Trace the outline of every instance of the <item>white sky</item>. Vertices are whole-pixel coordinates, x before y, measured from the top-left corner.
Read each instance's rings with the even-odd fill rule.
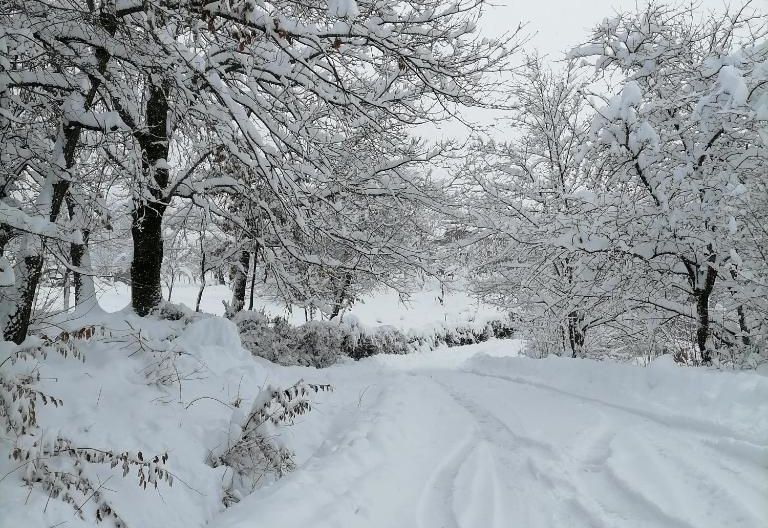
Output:
[[[521,22],[527,22],[526,33],[535,33],[526,48],[537,48],[551,60],[559,60],[563,58],[563,52],[586,39],[591,29],[599,23],[603,18],[610,17],[618,11],[629,11],[646,3],[642,0],[489,0],[490,4],[486,9],[486,13],[481,22],[481,31],[493,36],[513,30]],[[709,10],[721,8],[725,5],[725,0],[697,0],[701,10]],[[752,6],[759,7],[762,3],[768,10],[768,0],[755,0]],[[739,5],[742,0],[731,0],[732,5]]]
[[[480,22],[480,33],[492,37],[513,32],[520,23],[526,23],[523,32],[530,37],[524,48],[527,52],[537,50],[550,61],[562,60],[566,51],[586,40],[592,29],[604,19],[624,11],[632,11],[647,4],[647,0],[487,0],[489,3]],[[424,126],[419,132],[427,138],[465,138],[469,131],[458,122],[452,121],[436,126]],[[474,122],[490,125],[499,115],[495,112],[474,109],[464,115]],[[695,0],[702,12],[721,9],[726,5],[726,0]],[[768,0],[753,0],[753,8],[764,6],[768,12]],[[494,126],[495,136],[508,134],[503,125]],[[730,0],[732,6],[740,5],[744,0]]]

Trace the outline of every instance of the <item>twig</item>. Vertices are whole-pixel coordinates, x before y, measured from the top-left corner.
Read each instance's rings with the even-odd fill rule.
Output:
[[[77,513],[82,513],[82,509],[85,504],[90,501],[90,499],[96,495],[102,488],[112,477],[113,476],[109,476],[108,478],[95,489],[93,491],[80,506],[76,508]]]
[[[210,399],[220,403],[225,406],[231,409],[233,408],[232,406],[214,397],[208,396],[201,396],[190,401],[185,407],[185,409],[189,409],[190,406],[194,403],[200,400],[205,399]]]

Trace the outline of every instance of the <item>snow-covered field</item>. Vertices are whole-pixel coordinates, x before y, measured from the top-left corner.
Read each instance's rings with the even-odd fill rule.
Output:
[[[380,356],[323,369],[275,366],[242,350],[235,327],[227,320],[212,317],[194,323],[174,338],[174,327],[115,313],[106,317],[116,341],[86,349],[86,363],[51,356],[41,367],[41,388],[65,400],[63,408],[39,407],[47,435],[60,434],[84,445],[170,455],[168,467],[176,477],[175,485],[139,490],[134,473],[122,479],[119,469],[90,465],[85,471],[130,527],[154,528],[359,527],[481,528],[492,527],[768,527],[768,377],[752,372],[722,372],[678,367],[664,357],[647,368],[584,360],[555,359],[535,360],[518,356],[520,341],[499,341],[405,356]],[[314,396],[314,410],[280,432],[280,442],[296,451],[297,468],[282,479],[261,488],[225,511],[221,502],[225,470],[206,465],[209,454],[227,443],[261,389],[267,385],[289,386],[301,378],[312,383],[331,383],[336,391]],[[4,456],[0,460],[0,527],[5,528],[81,527],[95,524],[85,503],[86,520],[77,519],[70,506],[22,485],[19,474],[25,469]],[[166,350],[179,352],[172,368],[182,374],[182,383],[164,385],[158,377],[163,371],[156,363],[163,353],[147,351],[165,336]],[[148,349],[137,351],[119,345],[132,326],[141,328]]]
[[[403,330],[426,329],[435,325],[477,322],[481,325],[491,319],[503,317],[501,313],[492,307],[479,302],[464,291],[452,290],[443,294],[435,284],[409,295],[407,299],[401,298],[395,290],[383,289],[358,301],[343,317],[354,317],[366,325],[389,325]],[[99,305],[110,313],[121,310],[130,303],[130,291],[128,286],[119,282],[112,283],[98,282]],[[227,285],[210,285],[205,288],[201,303],[201,311],[222,316],[224,312],[223,300],[231,301],[232,291]],[[305,322],[304,310],[294,307],[290,312],[282,305],[256,297],[254,303],[254,310],[264,310],[273,316],[277,315],[287,318],[292,324],[301,324]],[[173,288],[171,301],[194,309],[198,293],[198,286],[194,284],[179,284]],[[59,292],[52,292],[48,297],[60,300]],[[167,300],[167,288],[162,292]]]

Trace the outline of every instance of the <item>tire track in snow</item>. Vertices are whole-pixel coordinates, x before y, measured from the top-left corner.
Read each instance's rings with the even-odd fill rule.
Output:
[[[460,370],[459,372],[479,377],[497,379],[520,385],[530,386],[538,389],[562,395],[570,398],[620,411],[640,417],[653,422],[666,428],[695,433],[724,440],[744,443],[756,447],[765,447],[754,443],[753,439],[716,423],[703,421],[680,415],[665,415],[610,402],[568,391],[555,386],[523,378],[517,377],[490,374],[474,370]]]
[[[462,466],[466,461],[473,449],[476,439],[475,434],[470,434],[433,474],[426,485],[419,502],[419,528],[460,528],[455,511],[455,490],[456,480]]]
[[[657,456],[665,458],[669,465],[678,469],[677,478],[691,478],[696,482],[701,501],[708,505],[718,497],[717,502],[730,501],[734,508],[744,501],[739,500],[739,494],[764,495],[766,490],[765,470],[768,466],[768,445],[756,444],[750,436],[743,435],[719,424],[677,415],[665,415],[614,403],[564,390],[554,386],[521,378],[491,374],[470,370],[462,370],[462,372],[482,378],[495,379],[537,389],[554,394],[565,396],[608,411],[618,411],[628,416],[637,417],[678,437],[678,446],[673,457],[665,456],[663,446],[657,445]],[[650,511],[654,511],[666,518],[664,526],[696,526],[697,522],[687,523],[678,517],[668,515],[644,492],[635,487],[612,468],[606,466],[599,469],[598,474],[609,482],[604,488],[623,492],[629,507],[638,502],[645,502]],[[691,449],[700,451],[700,457],[709,460],[719,467],[720,472],[707,471],[697,467],[698,462],[688,461]],[[736,475],[732,485],[722,485],[722,478]],[[744,515],[753,520],[761,514],[745,510]],[[744,526],[762,526],[761,521],[754,524],[747,522]],[[764,510],[761,518],[768,519]],[[610,453],[604,457],[607,464]],[[682,444],[688,444],[688,448],[681,448]]]
[[[435,380],[462,407],[473,416],[483,437],[505,451],[523,459],[530,475],[544,486],[541,494],[529,494],[530,500],[518,506],[531,510],[537,508],[543,511],[551,511],[553,516],[537,525],[532,522],[528,526],[608,526],[622,528],[629,526],[662,526],[672,528],[691,528],[695,526],[662,509],[631,483],[620,476],[607,464],[611,456],[611,445],[617,432],[603,426],[595,433],[589,435],[584,446],[579,446],[575,437],[569,447],[573,451],[581,451],[581,457],[569,456],[570,452],[560,451],[552,445],[535,438],[518,433],[491,411],[455,389],[453,385]],[[480,376],[507,382],[514,381],[498,376]],[[603,415],[598,405],[596,413]],[[559,396],[571,397],[556,391]],[[576,397],[579,404],[584,399]]]
[[[478,526],[500,528],[511,526],[509,518],[513,517],[527,527],[572,526],[598,527],[605,526],[600,517],[595,514],[597,507],[589,497],[583,496],[568,475],[563,458],[554,447],[533,437],[520,434],[503,421],[457,390],[450,383],[444,383],[433,377],[433,381],[442,387],[449,396],[473,418],[477,426],[477,434],[480,440],[493,447],[495,454],[494,461],[511,479],[506,489],[496,481],[494,485],[495,502],[492,506],[495,514],[492,521],[481,524],[466,524],[467,528]],[[552,461],[557,468],[544,467],[542,460]],[[501,504],[506,505],[506,511],[502,511]],[[553,509],[552,505],[558,505],[559,509]]]

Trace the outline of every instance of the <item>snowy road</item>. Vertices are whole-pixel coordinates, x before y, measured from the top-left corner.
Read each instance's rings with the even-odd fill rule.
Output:
[[[321,371],[338,389],[326,402],[319,402],[317,414],[293,428],[291,441],[298,446],[299,467],[293,474],[243,500],[211,524],[221,528],[272,526],[467,528],[538,527],[768,527],[768,380],[761,376],[680,369],[663,361],[649,368],[565,360],[534,361],[523,358],[472,357],[477,351],[499,355],[515,352],[509,343],[498,342],[416,356],[380,358]]]

